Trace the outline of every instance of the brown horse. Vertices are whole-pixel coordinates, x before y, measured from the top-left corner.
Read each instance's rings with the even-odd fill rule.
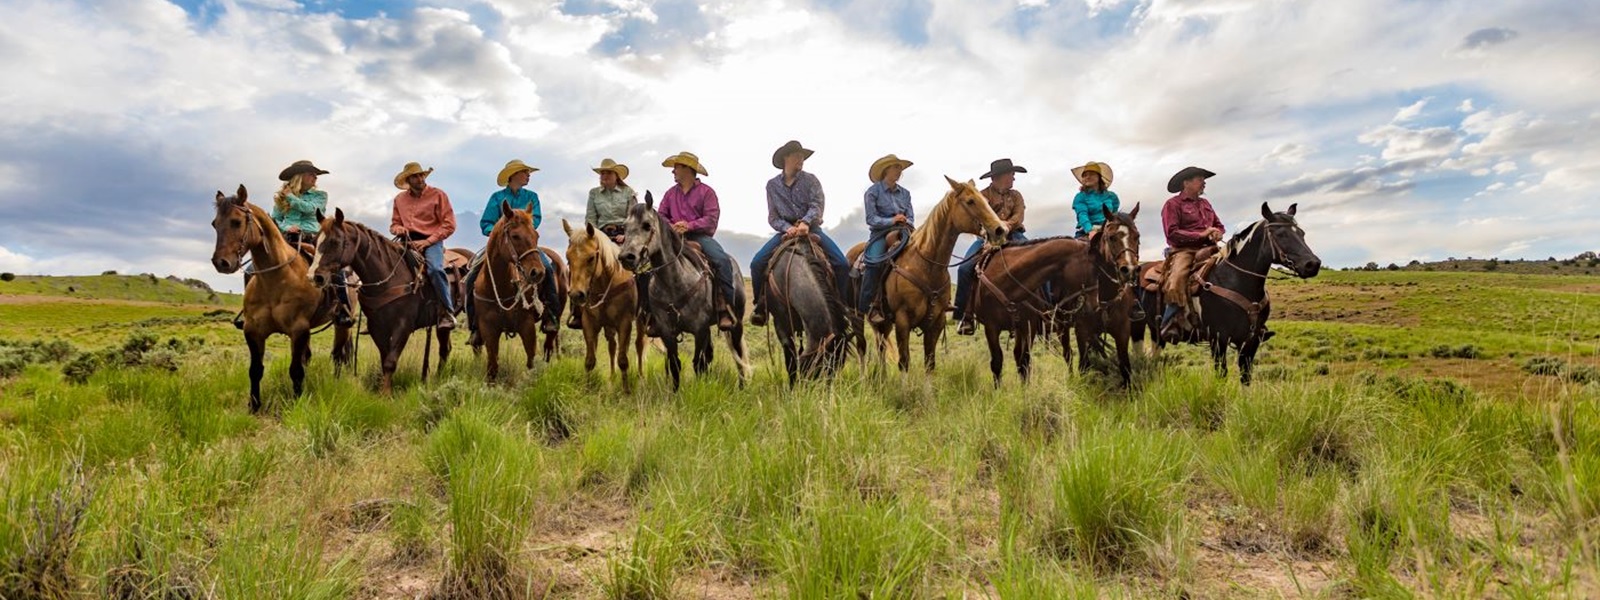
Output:
[[[341,208],[331,217],[322,217],[315,255],[310,268],[309,279],[316,286],[326,286],[335,272],[348,267],[361,279],[360,304],[368,331],[381,357],[381,374],[380,391],[386,395],[392,392],[392,378],[399,359],[412,333],[419,329],[430,329],[438,322],[440,311],[453,309],[441,305],[425,274],[408,262],[405,246],[361,224],[346,221]],[[439,369],[443,368],[450,354],[450,330],[440,329],[436,333],[439,343]],[[425,350],[421,374],[422,380],[427,381],[430,357]]]
[[[487,352],[486,379],[491,382],[497,379],[499,371],[499,347],[503,334],[520,335],[525,351],[525,368],[531,368],[538,351],[539,319],[547,308],[540,302],[537,290],[549,275],[540,259],[539,235],[533,226],[530,213],[512,208],[503,200],[499,219],[488,239],[481,275],[471,291],[477,329]]]
[[[1136,205],[1130,213],[1113,213],[1107,209],[1105,223],[1090,234],[1089,241],[1090,254],[1093,258],[1098,300],[1101,311],[1091,319],[1078,321],[1080,354],[1087,352],[1086,348],[1098,347],[1099,336],[1106,333],[1110,334],[1116,346],[1119,376],[1124,387],[1131,383],[1131,362],[1129,356],[1129,346],[1133,324],[1130,320],[1130,314],[1137,301],[1134,286],[1139,274],[1139,233],[1135,222],[1140,208]]]
[[[950,294],[949,258],[959,235],[965,233],[981,236],[993,243],[1000,244],[1009,232],[972,181],[958,182],[945,176],[951,189],[913,232],[910,240],[893,262],[883,287],[884,300],[891,318],[874,327],[878,331],[880,355],[885,352],[885,341],[892,326],[899,355],[898,366],[901,371],[909,370],[909,337],[913,327],[923,331],[925,367],[930,371],[934,370],[937,345],[945,325],[945,313]],[[866,243],[857,243],[847,254],[851,264],[865,251]]]
[[[638,298],[634,275],[622,267],[619,258],[619,247],[608,237],[587,223],[580,229],[575,229],[563,218],[562,225],[569,237],[567,257],[571,270],[571,310],[579,314],[585,342],[585,371],[592,371],[596,364],[596,349],[599,337],[603,334],[607,343],[609,369],[621,371],[624,391],[631,391],[627,345],[631,334],[639,365],[643,364],[645,338],[642,325],[634,329],[638,319]]]
[[[1001,332],[1013,332],[1013,352],[1020,377],[1026,382],[1031,372],[1031,348],[1035,337],[1053,331],[1061,333],[1064,356],[1070,365],[1071,351],[1066,338],[1073,320],[1098,311],[1098,297],[1095,292],[1093,262],[1087,243],[1067,237],[1052,237],[1011,243],[1001,248],[988,250],[978,255],[977,282],[970,309],[978,324],[982,324],[990,355],[990,366],[996,386],[1000,385],[1004,356],[1000,342]],[[1088,331],[1079,327],[1080,354],[1085,354]],[[1046,286],[1054,293],[1047,299]]]
[[[225,196],[218,190],[215,201],[215,215],[212,225],[217,235],[212,262],[218,273],[231,274],[243,267],[243,255],[248,252],[257,270],[244,289],[243,333],[250,352],[250,411],[255,414],[261,410],[260,383],[264,370],[263,360],[266,341],[273,334],[283,334],[290,338],[291,349],[290,375],[296,397],[302,394],[306,360],[310,358],[311,329],[332,321],[337,305],[332,288],[321,290],[306,281],[307,264],[298,251],[290,246],[266,211],[248,203],[247,189],[240,184],[235,196]],[[335,327],[333,358],[337,369],[350,362],[353,357],[350,327]]]

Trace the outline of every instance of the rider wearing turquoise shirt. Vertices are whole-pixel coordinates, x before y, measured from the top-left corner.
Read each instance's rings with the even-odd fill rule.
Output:
[[[497,177],[497,182],[502,188],[491,194],[480,220],[480,228],[484,236],[489,236],[500,219],[502,202],[508,203],[513,210],[524,210],[530,212],[533,226],[536,230],[543,221],[539,198],[536,192],[526,188],[532,172],[539,170],[526,164],[520,160],[512,160],[507,163]],[[470,332],[469,345],[477,346],[482,343],[477,330],[474,315],[474,301],[465,301],[467,319]],[[485,248],[478,256],[468,274],[465,285],[468,294],[476,294],[474,286],[487,252]],[[549,276],[539,287],[540,301],[547,307],[556,306],[555,286]],[[546,334],[558,332],[556,317],[547,310],[541,319],[541,330]],[[548,256],[541,250],[538,255],[547,273],[552,273],[552,264]]]
[[[1112,169],[1104,163],[1091,161],[1083,166],[1071,170],[1082,186],[1073,201],[1073,208],[1076,215],[1076,228],[1075,237],[1080,239],[1087,238],[1092,231],[1104,222],[1106,209],[1115,214],[1120,208],[1120,200],[1116,194],[1107,189],[1112,182]]]

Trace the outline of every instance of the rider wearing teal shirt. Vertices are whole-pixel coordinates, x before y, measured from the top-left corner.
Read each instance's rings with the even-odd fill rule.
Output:
[[[326,210],[328,196],[324,191],[316,189],[307,189],[297,195],[284,190],[282,196],[282,203],[274,202],[271,216],[281,231],[287,232],[291,227],[297,227],[300,232],[306,236],[315,236],[320,230],[320,223],[317,218],[317,212]]]
[[[530,189],[524,188],[513,190],[509,186],[494,192],[491,196],[480,220],[480,225],[483,235],[488,236],[501,215],[501,201],[508,202],[513,209],[524,210],[531,213],[534,229],[538,228],[542,222],[542,214],[538,194]]]
[[[539,169],[527,165],[520,160],[512,160],[507,163],[497,176],[497,185],[505,186],[491,195],[480,220],[480,228],[484,236],[489,236],[501,216],[501,204],[506,201],[513,210],[524,210],[530,212],[533,227],[537,230],[542,221],[542,214],[538,194],[526,187],[531,173]],[[476,325],[474,306],[476,302],[472,299],[465,299],[464,303],[470,333],[469,345],[477,346],[481,344]],[[475,283],[487,253],[485,248],[475,259],[465,282],[467,294],[476,296]],[[556,305],[555,287],[550,277],[546,277],[538,290],[541,302],[548,308]],[[541,330],[548,334],[556,331],[557,316],[547,310],[541,319]],[[547,273],[552,273],[552,264],[548,256],[541,250],[538,255]]]

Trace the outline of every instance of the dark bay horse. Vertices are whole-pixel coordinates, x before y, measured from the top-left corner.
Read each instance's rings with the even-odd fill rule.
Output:
[[[977,323],[982,325],[990,356],[990,367],[997,387],[1001,382],[1004,356],[1000,339],[1001,332],[1010,331],[1013,335],[1013,352],[1020,377],[1026,382],[1031,372],[1031,348],[1035,337],[1053,331],[1061,333],[1064,356],[1071,363],[1071,348],[1066,337],[1072,330],[1071,321],[1083,314],[1098,312],[1098,298],[1095,294],[1093,264],[1087,243],[1068,237],[1054,237],[1015,242],[979,254],[977,272],[977,285],[973,291],[971,311]],[[1079,342],[1087,339],[1087,332],[1079,328]],[[1054,293],[1048,298],[1044,290],[1047,284]],[[1085,353],[1080,342],[1080,355]],[[1081,365],[1088,365],[1086,356]]]
[[[386,395],[392,392],[392,378],[399,359],[412,333],[419,329],[430,329],[438,322],[441,311],[453,311],[453,307],[443,307],[424,274],[407,260],[404,246],[359,223],[346,221],[341,208],[331,217],[323,217],[309,277],[314,285],[325,286],[335,272],[348,266],[361,278],[360,305],[368,330],[381,358],[381,392]],[[450,354],[450,330],[438,330],[439,352],[439,368],[443,368]],[[429,356],[424,352],[421,380],[426,381],[429,369]]]
[[[486,351],[486,379],[491,382],[498,378],[500,345],[503,334],[514,333],[520,336],[525,352],[525,368],[532,368],[538,349],[539,320],[546,308],[539,299],[537,291],[548,275],[540,257],[539,236],[533,225],[530,213],[512,208],[508,202],[502,201],[500,217],[488,239],[482,271],[471,292],[477,329]]]
[[[1197,291],[1200,326],[1186,341],[1193,343],[1205,342],[1210,346],[1215,370],[1223,376],[1227,373],[1226,353],[1230,346],[1237,350],[1241,381],[1245,386],[1251,383],[1254,359],[1261,343],[1272,336],[1265,325],[1271,313],[1269,295],[1265,286],[1268,273],[1275,264],[1285,267],[1301,278],[1316,277],[1322,262],[1309,247],[1295,218],[1297,205],[1293,204],[1284,212],[1275,213],[1263,202],[1261,219],[1237,233],[1213,259],[1215,263]],[[1146,316],[1145,322],[1135,324],[1135,339],[1141,339],[1148,330],[1158,349],[1162,343],[1159,332],[1162,303],[1159,293],[1145,293],[1140,295]],[[1161,263],[1153,262],[1141,265],[1141,275]]]
[[[1139,208],[1137,204],[1130,213],[1113,213],[1107,209],[1105,222],[1089,236],[1090,254],[1093,258],[1099,314],[1088,320],[1096,342],[1101,334],[1109,334],[1115,343],[1119,374],[1122,385],[1127,386],[1131,381],[1131,365],[1129,347],[1133,324],[1130,320],[1130,314],[1137,300],[1134,286],[1139,274],[1140,237],[1136,224]],[[1080,353],[1085,352],[1085,338],[1079,335]],[[1084,327],[1084,320],[1079,320],[1079,327]]]
[[[686,332],[693,335],[695,342],[693,365],[696,374],[704,374],[713,358],[712,331],[718,322],[712,295],[717,293],[710,265],[697,248],[670,227],[654,208],[652,194],[647,190],[645,201],[629,208],[619,259],[623,267],[638,274],[648,273],[652,276],[648,288],[650,316],[660,331],[675,392],[679,388],[682,365],[677,350],[679,336]],[[750,368],[743,338],[744,325],[741,317],[729,333],[729,342],[738,368],[740,388],[749,380]],[[733,314],[744,315],[746,308],[745,288],[737,283],[743,280],[737,261],[733,261],[733,276],[736,281]]]
[[[910,360],[909,339],[913,327],[923,332],[925,368],[930,372],[934,369],[937,346],[946,322],[945,312],[951,294],[949,270],[951,253],[959,235],[965,233],[980,236],[995,244],[1001,244],[1009,232],[972,181],[958,182],[946,176],[951,189],[913,232],[910,240],[893,262],[883,286],[884,299],[890,318],[874,328],[878,332],[880,356],[884,351],[891,327],[897,344],[899,370],[908,371]],[[846,255],[851,264],[865,251],[866,243],[857,243]]]
[[[242,268],[244,255],[248,252],[257,269],[244,290],[243,331],[250,354],[250,411],[257,414],[262,407],[260,391],[266,340],[273,334],[285,334],[291,341],[291,363],[289,371],[295,397],[302,395],[306,361],[310,358],[310,340],[312,329],[332,321],[337,305],[332,288],[320,289],[306,281],[307,263],[297,249],[291,247],[266,211],[249,203],[247,189],[241,184],[234,196],[225,196],[218,190],[215,201],[215,215],[212,224],[217,236],[211,263],[219,273],[232,274]],[[351,362],[353,347],[350,327],[334,327],[333,359],[337,369]]]
[[[628,371],[630,363],[627,348],[631,335],[638,362],[642,367],[645,343],[644,328],[638,321],[638,298],[634,275],[622,267],[619,258],[619,248],[610,238],[587,223],[580,229],[575,229],[563,218],[562,224],[569,237],[567,257],[571,272],[571,310],[579,314],[585,341],[585,371],[592,371],[596,364],[596,349],[599,337],[603,334],[608,346],[608,367],[621,370],[623,390],[632,391]]]
[[[809,377],[835,372],[842,364],[851,339],[850,310],[838,296],[830,266],[817,240],[812,236],[789,238],[780,244],[772,258],[766,293],[772,322],[783,352],[790,385],[794,385],[799,374]],[[805,338],[803,346],[797,344],[796,338],[802,334]]]

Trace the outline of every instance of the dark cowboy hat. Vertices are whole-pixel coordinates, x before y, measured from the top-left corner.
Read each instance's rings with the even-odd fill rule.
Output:
[[[797,140],[790,140],[775,151],[772,161],[773,167],[781,169],[784,167],[784,159],[790,154],[796,152],[802,152],[807,160],[815,151],[803,147]]]
[[[1196,177],[1209,178],[1216,174],[1208,170],[1193,166],[1188,166],[1176,173],[1169,181],[1167,185],[1167,191],[1170,193],[1178,193],[1182,188],[1183,182]]]
[[[1023,173],[1028,173],[1027,169],[1013,164],[1010,158],[1002,158],[992,162],[989,171],[980,176],[980,179],[986,179],[1012,172]]]
[[[317,175],[327,174],[330,172],[316,167],[310,160],[300,160],[295,162],[288,167],[281,171],[279,177],[280,181],[288,181],[297,174],[306,173],[313,173]]]

